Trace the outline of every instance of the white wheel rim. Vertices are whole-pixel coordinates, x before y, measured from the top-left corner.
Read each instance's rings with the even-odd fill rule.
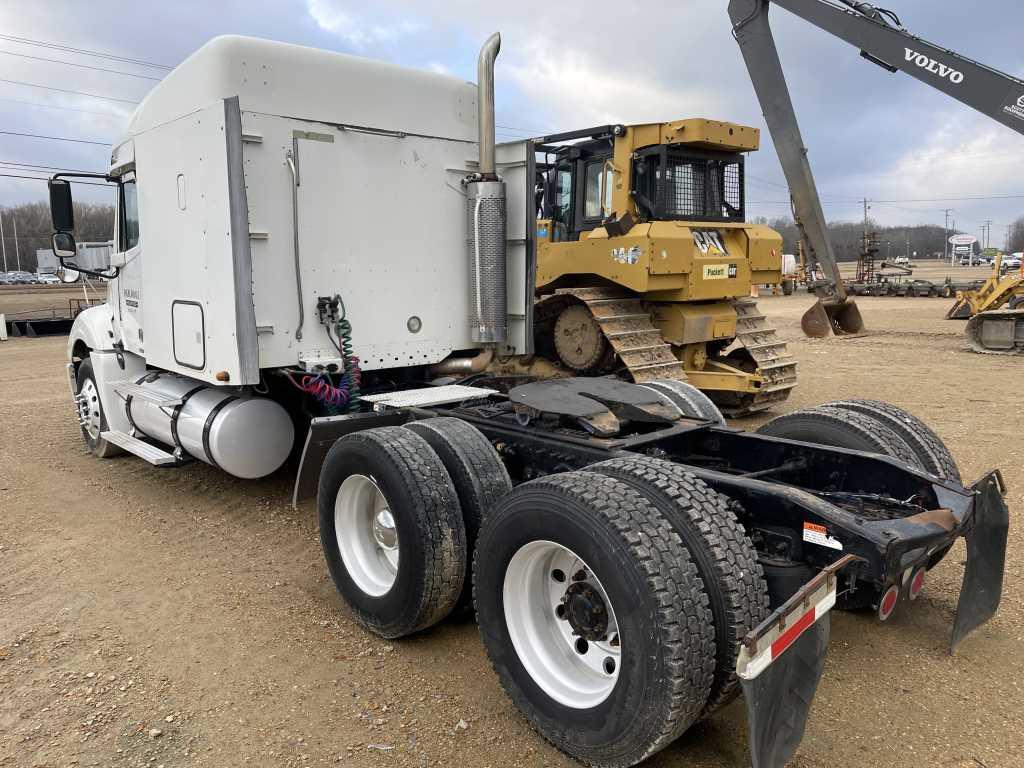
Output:
[[[336,496],[334,521],[336,538],[341,558],[351,578],[361,591],[378,598],[390,591],[397,577],[399,561],[399,538],[393,515],[385,497],[373,479],[363,475],[356,474],[348,477],[342,484]]]
[[[523,546],[514,554],[506,570],[503,588],[504,614],[510,637],[519,659],[534,682],[549,696],[562,705],[576,709],[589,709],[603,702],[614,689],[619,674],[622,649],[613,607],[597,576],[582,559],[566,547],[550,541],[534,541]],[[607,618],[600,638],[587,640],[576,631],[564,613],[570,599],[570,589],[581,589],[591,596],[598,596]]]
[[[101,433],[101,419],[100,404],[97,388],[93,379],[87,378],[81,387],[79,404],[81,424],[91,438],[95,440],[99,438]]]

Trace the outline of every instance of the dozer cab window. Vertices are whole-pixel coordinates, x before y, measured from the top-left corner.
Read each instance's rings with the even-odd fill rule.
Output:
[[[588,220],[601,220],[607,215],[611,208],[613,174],[606,166],[606,161],[602,159],[589,161],[585,164],[585,184],[583,210],[583,219]]]
[[[743,155],[728,153],[704,152],[675,145],[662,145],[641,150],[634,161],[635,199],[644,217],[655,220],[744,221],[744,213]]]

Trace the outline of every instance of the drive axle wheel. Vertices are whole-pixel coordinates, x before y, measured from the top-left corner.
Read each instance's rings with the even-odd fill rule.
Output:
[[[593,766],[632,766],[668,745],[694,722],[706,703],[715,664],[713,625],[704,586],[684,545],[663,515],[632,487],[618,479],[586,471],[555,475],[523,484],[508,493],[484,521],[474,561],[474,594],[480,632],[489,657],[504,689],[534,727],[559,749]]]
[[[385,427],[350,434],[334,444],[325,459],[318,491],[318,514],[321,543],[331,575],[339,591],[362,624],[382,637],[397,638],[433,625],[451,613],[464,584],[466,561],[465,529],[455,488],[439,457],[421,437],[400,427]]]
[[[705,711],[706,716],[735,698],[741,688],[735,671],[742,638],[761,623],[769,615],[769,598],[766,583],[753,544],[740,524],[727,499],[681,467],[668,461],[643,457],[614,459],[589,466],[588,470],[624,480],[647,498],[669,521],[692,557],[709,598],[715,631],[716,653],[716,669]]]

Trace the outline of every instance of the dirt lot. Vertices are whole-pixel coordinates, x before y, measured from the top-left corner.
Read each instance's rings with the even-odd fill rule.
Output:
[[[499,690],[471,621],[450,621],[409,641],[384,642],[360,630],[338,598],[321,558],[312,506],[291,510],[288,472],[258,482],[235,481],[200,463],[177,470],[158,470],[130,457],[101,462],[84,453],[62,372],[63,338],[6,341],[0,352],[0,766],[472,766],[575,765],[536,736]],[[927,419],[951,446],[967,479],[997,465],[1006,473],[1014,519],[1003,604],[1000,613],[952,658],[944,651],[963,568],[962,543],[931,575],[921,600],[882,626],[866,615],[836,615],[828,664],[796,766],[1024,766],[1024,624],[1021,526],[1024,405],[1019,397],[1024,361],[971,355],[961,341],[962,324],[940,320],[949,302],[924,299],[864,299],[859,302],[872,331],[862,337],[832,342],[796,339],[807,295],[762,300],[801,360],[801,382],[789,409],[840,397],[883,397]],[[652,760],[651,766],[744,766],[744,714],[739,701]]]

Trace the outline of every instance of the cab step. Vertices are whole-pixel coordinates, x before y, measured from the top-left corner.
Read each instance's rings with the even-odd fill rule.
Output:
[[[106,431],[101,433],[101,438],[146,461],[155,466],[171,466],[183,463],[173,455],[159,448],[130,435],[119,431]]]

